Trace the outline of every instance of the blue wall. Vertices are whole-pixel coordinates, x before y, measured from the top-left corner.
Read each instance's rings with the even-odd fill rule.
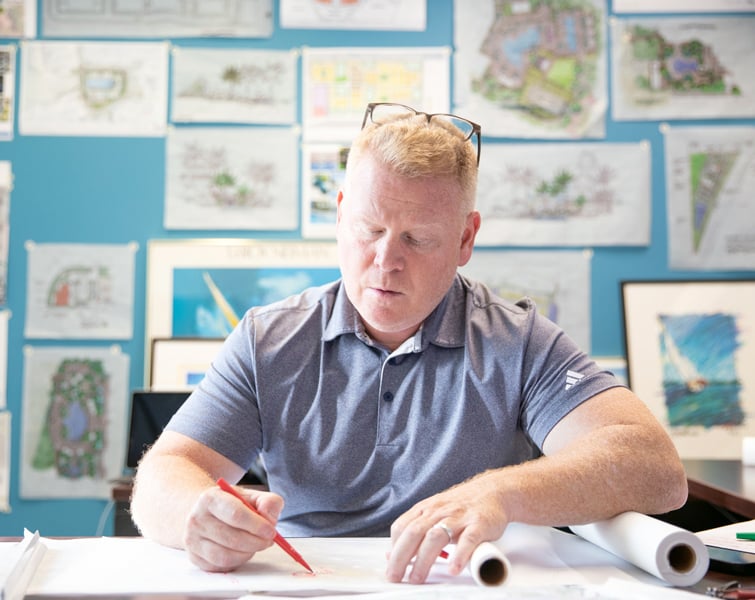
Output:
[[[7,308],[13,313],[9,323],[7,404],[13,415],[11,448],[12,462],[10,514],[0,514],[0,535],[21,535],[23,528],[38,529],[44,536],[91,535],[98,533],[101,518],[107,535],[113,531],[106,501],[82,500],[23,500],[19,498],[19,472],[21,408],[24,343],[44,346],[45,342],[24,339],[27,254],[24,245],[27,240],[38,242],[113,243],[137,242],[135,294],[134,339],[121,343],[124,352],[131,356],[130,388],[142,388],[145,302],[146,242],[151,238],[208,237],[272,237],[268,232],[230,231],[219,232],[167,231],[162,228],[164,139],[21,137],[17,132],[13,142],[0,142],[0,160],[11,160],[14,177],[10,215],[10,239]],[[628,141],[649,140],[652,146],[652,215],[651,246],[639,248],[595,248],[592,266],[592,351],[594,355],[613,356],[624,354],[619,281],[631,279],[754,278],[755,272],[693,272],[669,271],[667,260],[663,142],[658,122],[614,122],[608,118],[607,141]],[[279,30],[276,0],[275,30],[271,39],[229,39],[175,40],[176,45],[279,49],[307,46],[453,46],[453,0],[428,0],[427,30],[423,32],[394,32]],[[677,125],[718,123],[755,125],[755,120],[673,122]],[[484,138],[486,144],[506,141],[501,139]],[[275,237],[299,237],[296,232]],[[78,341],[70,345],[98,344]]]

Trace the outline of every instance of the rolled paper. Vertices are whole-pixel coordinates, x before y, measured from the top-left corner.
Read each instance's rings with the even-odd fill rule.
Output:
[[[510,571],[510,564],[500,549],[495,545],[489,542],[483,542],[474,550],[469,563],[469,570],[474,580],[478,585],[491,587],[502,585],[506,580]]]
[[[612,553],[674,586],[686,587],[698,583],[707,572],[709,564],[709,555],[707,549],[701,539],[693,533],[655,518],[635,512],[627,512],[610,519],[589,524],[569,527],[575,534]]]

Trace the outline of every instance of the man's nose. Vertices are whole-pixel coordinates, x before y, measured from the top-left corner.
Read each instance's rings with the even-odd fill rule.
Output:
[[[404,257],[400,239],[390,235],[385,235],[376,243],[374,264],[383,271],[394,271],[402,269],[404,264]]]

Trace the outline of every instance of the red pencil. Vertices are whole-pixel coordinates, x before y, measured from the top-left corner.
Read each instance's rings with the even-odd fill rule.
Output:
[[[310,573],[314,573],[314,571],[298,552],[297,552],[285,538],[277,532],[273,541],[295,560],[307,569]],[[253,512],[261,516],[258,510],[242,496],[225,480],[221,477],[217,481],[218,486],[224,491],[230,493],[240,500]]]

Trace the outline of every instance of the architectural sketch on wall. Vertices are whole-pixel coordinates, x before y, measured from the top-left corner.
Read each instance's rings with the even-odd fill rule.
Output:
[[[476,243],[480,245],[523,245],[528,246],[579,245],[645,245],[649,243],[650,219],[650,159],[648,143],[584,143],[519,144],[487,145],[480,165],[477,206],[482,216],[482,224]]]
[[[590,273],[591,253],[584,251],[506,251],[477,249],[473,254],[470,262],[458,270],[465,276],[484,282],[497,295],[507,300],[515,302],[526,296],[535,302],[538,312],[559,325],[584,351],[589,353],[591,342],[590,317]]]
[[[24,334],[27,338],[59,339],[130,339],[133,334],[134,278],[136,244],[67,244],[26,242],[28,252],[26,320]]]
[[[171,121],[176,122],[206,122],[292,124],[296,121],[297,65],[297,51],[271,51],[240,49],[199,48],[174,47],[172,51],[172,84]]]
[[[335,228],[337,213],[337,194],[343,183],[349,144],[305,144],[302,150],[302,234],[303,238],[335,238]]]
[[[311,29],[387,30],[423,31],[426,25],[427,0],[356,0],[332,2],[319,0],[279,0],[280,28]]]
[[[167,115],[168,44],[161,42],[88,42],[28,41],[22,43],[20,104],[19,111],[19,132],[25,135],[127,136],[142,137],[161,136],[165,134]]]
[[[166,142],[166,185],[164,223],[167,229],[293,230],[297,228],[298,206],[298,131],[289,127],[225,127],[221,128],[183,127],[171,129]]]
[[[336,141],[351,140],[359,131],[368,102],[388,101],[405,104],[427,112],[448,112],[450,107],[450,76],[449,61],[450,49],[445,47],[433,48],[361,47],[357,48],[304,48],[302,55],[302,107],[303,138],[307,141]]]
[[[125,462],[127,427],[129,357],[116,348],[72,347],[26,347],[24,353],[25,361],[23,395],[23,412],[21,433],[20,494],[23,498],[109,498],[111,493],[111,479],[122,475]]]
[[[5,304],[7,301],[7,288],[9,253],[10,221],[10,209],[11,193],[13,185],[13,177],[11,167],[11,163],[7,161],[0,161],[0,304]]]
[[[604,124],[608,104],[606,85],[606,26],[605,3],[597,0],[547,0],[539,2],[531,0],[489,0],[474,3],[454,0],[455,72],[454,104],[458,113],[482,125],[483,134],[507,137],[569,138],[605,137]]]
[[[673,269],[688,269],[755,270],[755,204],[752,200],[752,191],[755,187],[755,127],[664,127],[667,194],[669,264]]]
[[[131,37],[170,38],[214,36],[235,37],[268,37],[272,35],[273,23],[272,0],[191,0],[178,2],[171,0],[99,0],[95,2],[88,0],[43,0],[42,27],[44,35],[48,37],[77,38]]]
[[[14,128],[14,118],[16,63],[15,55],[16,57],[15,45],[0,45],[0,141],[8,141],[13,138]]]
[[[3,0],[1,5],[2,11],[0,14],[0,38],[23,38],[36,37],[37,23],[37,0]]]
[[[655,18],[616,19],[612,21],[612,85],[613,117],[618,120],[751,117],[755,116],[755,84],[751,75],[755,70],[755,16],[737,17]]]

